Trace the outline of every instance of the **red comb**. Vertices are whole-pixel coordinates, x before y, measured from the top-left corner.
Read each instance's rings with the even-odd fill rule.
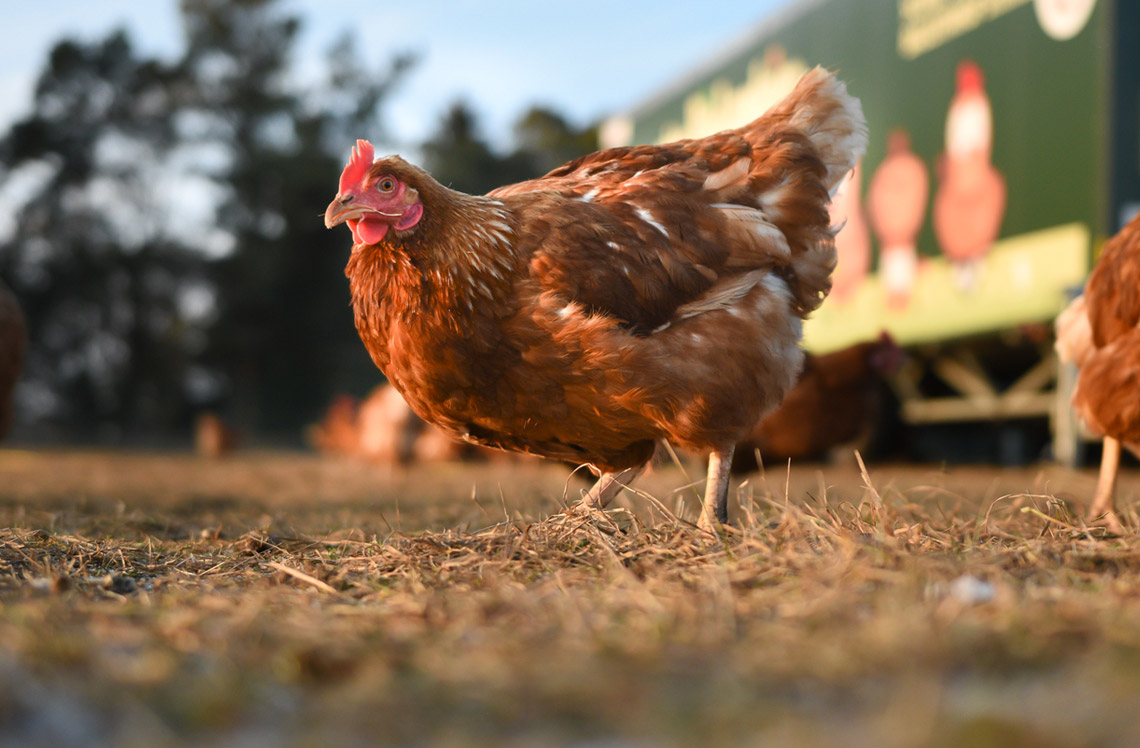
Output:
[[[354,148],[350,159],[342,173],[339,184],[339,191],[343,193],[360,182],[374,161],[374,149],[370,141],[358,139]]]
[[[957,89],[960,91],[981,91],[984,87],[984,75],[982,69],[973,61],[968,59],[964,59],[959,62],[956,73],[957,83]]]

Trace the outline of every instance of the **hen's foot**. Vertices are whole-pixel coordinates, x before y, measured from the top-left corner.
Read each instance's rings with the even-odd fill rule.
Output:
[[[1089,512],[1086,522],[1091,526],[1102,527],[1106,528],[1111,533],[1118,535],[1124,535],[1125,529],[1114,509],[1110,509],[1106,512],[1098,513]]]
[[[572,507],[570,511],[587,513],[591,511],[604,509],[622,490],[628,486],[641,470],[643,466],[638,466],[620,471],[603,473],[595,484],[584,496],[578,504]]]
[[[1123,527],[1115,511],[1115,487],[1121,452],[1121,442],[1113,437],[1104,437],[1102,458],[1096,491],[1087,515],[1089,524],[1106,527],[1115,534],[1123,534]]]
[[[715,450],[710,454],[708,468],[704,503],[697,525],[700,530],[714,535],[723,523],[727,523],[727,503],[731,463],[735,447],[731,445],[726,448]]]

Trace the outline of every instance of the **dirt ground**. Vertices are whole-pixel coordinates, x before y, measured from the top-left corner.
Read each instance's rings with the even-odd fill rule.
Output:
[[[216,462],[179,454],[0,450],[0,746],[324,746],[328,745],[579,746],[1135,746],[1140,734],[1140,549],[1135,534],[1140,474],[1125,474],[1119,492],[1128,532],[1117,538],[1079,519],[1096,475],[1048,466],[1011,470],[877,465],[771,467],[734,483],[731,527],[715,540],[695,532],[699,466],[658,468],[605,514],[584,518],[560,513],[586,485],[561,466],[528,462],[391,469],[299,453],[246,451]]]

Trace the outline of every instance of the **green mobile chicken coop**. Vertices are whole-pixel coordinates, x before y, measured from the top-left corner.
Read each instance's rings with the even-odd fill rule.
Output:
[[[802,74],[817,64],[837,71],[863,103],[871,132],[867,153],[833,203],[839,258],[833,293],[805,327],[805,345],[821,353],[889,333],[910,352],[911,362],[894,382],[904,421],[914,424],[1052,419],[1056,457],[1072,461],[1078,441],[1068,408],[1070,372],[1059,371],[1052,350],[1052,320],[1083,283],[1099,247],[1140,207],[1140,4],[1131,0],[803,0],[736,43],[704,67],[632,111],[609,119],[602,127],[604,146],[658,142],[707,134],[748,122],[785,94]]]

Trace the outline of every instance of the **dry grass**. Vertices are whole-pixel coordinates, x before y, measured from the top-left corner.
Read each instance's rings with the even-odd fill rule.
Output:
[[[1051,469],[1033,471],[807,468],[753,477],[737,490],[736,525],[717,540],[699,535],[685,518],[696,517],[694,492],[675,468],[641,481],[645,492],[602,516],[558,515],[565,494],[579,490],[556,465],[459,466],[398,473],[295,454],[246,454],[217,464],[182,456],[11,452],[0,453],[0,745],[471,745],[1128,746],[1140,732],[1140,547],[1133,536],[1111,537],[1078,521],[1073,501],[1091,492],[1092,476]],[[1128,475],[1121,492],[1128,507],[1140,485]]]

